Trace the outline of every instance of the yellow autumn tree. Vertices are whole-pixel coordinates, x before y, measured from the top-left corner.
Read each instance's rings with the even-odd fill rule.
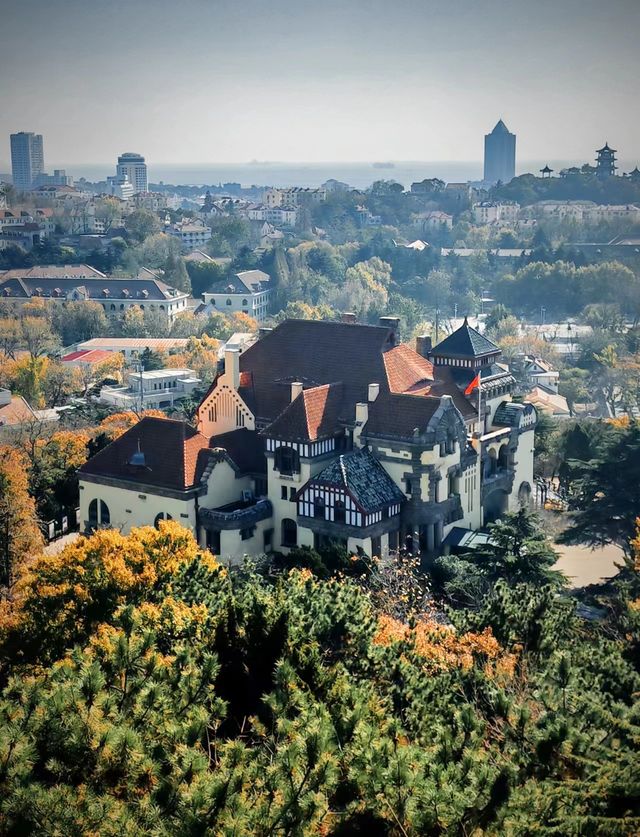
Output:
[[[13,586],[20,568],[42,549],[43,541],[37,519],[35,503],[28,491],[28,461],[22,452],[13,446],[3,445],[0,449],[0,597],[3,590],[7,597],[11,595]]]
[[[124,433],[139,422],[143,417],[152,417],[167,418],[163,411],[151,409],[137,413],[133,411],[125,411],[112,414],[103,419],[97,429],[96,434],[103,433],[112,441],[118,438]]]
[[[153,600],[154,591],[167,590],[171,580],[187,565],[199,560],[212,572],[219,570],[214,557],[199,548],[191,532],[172,520],[159,523],[159,528],[145,527],[134,529],[126,536],[115,530],[99,530],[87,538],[80,538],[56,554],[43,554],[33,561],[16,584],[15,604],[10,618],[3,618],[0,610],[0,657],[21,652],[26,656],[42,657],[59,655],[76,643],[86,640],[99,625],[110,620],[119,607]]]

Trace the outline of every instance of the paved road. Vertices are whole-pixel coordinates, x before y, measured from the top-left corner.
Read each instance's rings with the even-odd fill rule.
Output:
[[[623,562],[623,553],[618,547],[609,545],[601,549],[592,550],[586,546],[577,546],[555,545],[555,549],[561,555],[554,568],[563,571],[569,579],[571,587],[580,587],[598,583],[617,574],[618,570],[615,564]]]
[[[52,555],[60,552],[65,547],[79,538],[80,534],[77,532],[72,532],[48,544],[44,549],[44,553]]]

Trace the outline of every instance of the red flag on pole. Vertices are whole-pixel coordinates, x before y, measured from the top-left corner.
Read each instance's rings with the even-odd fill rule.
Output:
[[[470,395],[474,389],[478,388],[480,384],[480,373],[479,371],[464,391],[464,396]]]

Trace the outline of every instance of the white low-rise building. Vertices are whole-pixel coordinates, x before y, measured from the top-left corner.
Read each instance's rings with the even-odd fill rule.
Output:
[[[268,315],[270,299],[272,293],[270,276],[261,270],[250,270],[233,274],[211,286],[203,295],[205,313],[215,310],[226,314],[241,312],[247,314],[259,322],[264,321]]]
[[[176,315],[187,310],[188,294],[171,287],[155,278],[121,278],[109,277],[86,265],[40,266],[24,269],[12,269],[0,275],[0,298],[23,304],[34,298],[41,298],[62,304],[69,302],[94,301],[101,305],[108,317],[121,318],[130,307],[137,307],[144,311],[153,311],[172,322]]]
[[[106,386],[101,389],[100,396],[100,401],[118,408],[128,410],[164,409],[187,397],[197,388],[201,381],[192,370],[167,368],[158,370],[142,371],[129,373],[127,386]]]
[[[212,233],[212,229],[201,221],[197,220],[184,220],[175,224],[165,227],[165,233],[179,239],[184,250],[189,251],[202,247],[211,239]]]
[[[517,221],[520,210],[520,205],[516,202],[502,202],[482,201],[473,205],[472,209],[475,223],[481,225],[491,224],[501,222],[514,223]]]

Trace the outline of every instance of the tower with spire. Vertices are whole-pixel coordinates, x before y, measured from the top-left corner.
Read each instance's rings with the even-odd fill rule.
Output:
[[[504,122],[500,119],[490,134],[485,135],[484,146],[484,181],[494,184],[498,182],[507,183],[515,177],[516,135],[509,132]]]
[[[600,149],[596,150],[597,157],[596,160],[596,173],[597,177],[604,179],[614,176],[617,170],[616,161],[616,150],[609,147],[608,142],[605,142],[605,145]]]

